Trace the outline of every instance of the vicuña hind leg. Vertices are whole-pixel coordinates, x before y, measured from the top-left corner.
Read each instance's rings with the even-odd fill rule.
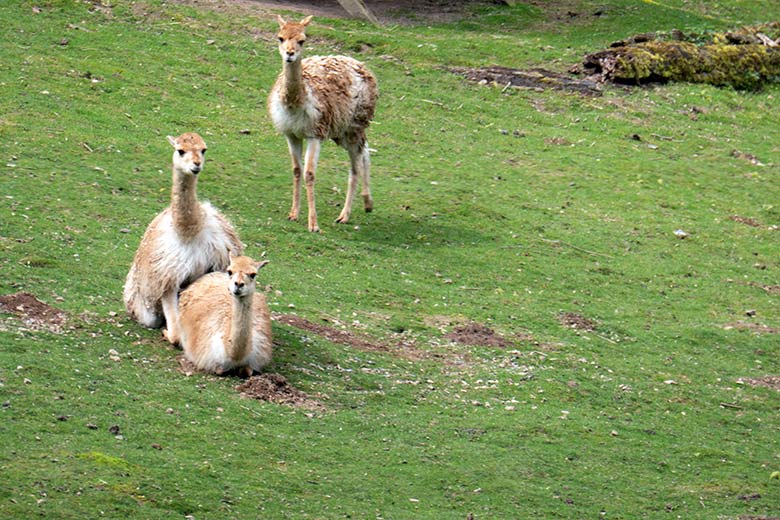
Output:
[[[362,194],[365,212],[372,212],[373,208],[373,201],[370,190],[370,156],[367,143],[364,143],[362,150],[362,164],[363,166],[361,172]]]
[[[366,211],[369,212],[373,209],[373,204],[370,192],[368,166],[369,168],[368,151],[365,145],[357,144],[352,144],[347,149],[349,153],[351,165],[345,202],[342,210],[336,222],[341,223],[346,223],[350,219],[354,196],[357,190],[358,179],[362,179],[362,194]]]

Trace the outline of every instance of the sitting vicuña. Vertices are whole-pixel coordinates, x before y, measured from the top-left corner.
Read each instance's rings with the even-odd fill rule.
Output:
[[[207,272],[225,269],[228,264],[228,249],[240,255],[243,247],[235,230],[228,220],[208,202],[199,202],[196,191],[198,174],[202,171],[205,159],[206,144],[197,133],[185,133],[176,138],[167,136],[175,150],[173,154],[173,179],[170,205],[155,217],[146,229],[126,279],[124,290],[124,301],[129,316],[148,328],[160,328],[165,322],[167,329],[164,334],[171,343],[178,344],[178,294],[181,289]]]
[[[203,276],[181,293],[179,303],[181,343],[185,356],[199,370],[219,375],[237,369],[240,375],[251,376],[253,371],[259,371],[272,360],[272,336],[270,315],[264,294],[256,292],[256,274],[268,261],[257,262],[246,256],[231,257],[227,272],[214,272]]]

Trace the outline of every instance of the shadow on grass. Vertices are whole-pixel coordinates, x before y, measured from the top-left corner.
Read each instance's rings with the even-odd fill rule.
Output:
[[[469,228],[461,226],[445,217],[435,216],[417,216],[410,214],[395,214],[385,215],[374,213],[365,216],[359,216],[356,220],[360,226],[360,231],[349,233],[349,239],[358,242],[372,243],[379,245],[401,247],[416,247],[422,245],[440,247],[446,247],[479,243],[492,240],[489,236]]]

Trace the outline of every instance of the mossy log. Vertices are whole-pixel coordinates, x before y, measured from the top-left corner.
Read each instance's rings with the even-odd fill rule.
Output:
[[[780,83],[780,47],[774,40],[778,33],[778,25],[773,23],[728,33],[717,33],[706,35],[684,35],[678,31],[667,34],[640,35],[614,44],[610,49],[586,55],[580,69],[586,73],[599,75],[601,80],[627,84],[643,84],[653,82],[681,81],[733,87],[739,89],[756,89],[766,82]]]

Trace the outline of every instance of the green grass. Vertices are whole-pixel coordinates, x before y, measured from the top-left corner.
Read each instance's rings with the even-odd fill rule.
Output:
[[[608,90],[600,97],[475,86],[445,68],[492,64],[565,70],[586,54],[632,34],[658,30],[718,30],[780,19],[777,2],[644,1],[554,2],[548,7],[480,7],[461,23],[371,26],[353,20],[314,19],[308,53],[348,53],[365,61],[378,76],[382,98],[370,132],[375,213],[356,211],[350,225],[334,225],[346,185],[347,154],[331,144],[323,147],[317,189],[321,235],[287,220],[291,183],[286,146],[270,125],[264,102],[280,66],[272,38],[276,21],[237,7],[227,14],[155,0],[100,9],[98,1],[5,2],[0,11],[0,233],[0,295],[24,290],[69,313],[68,325],[59,333],[29,329],[9,315],[0,315],[0,515],[4,518],[459,518],[736,518],[780,513],[780,434],[777,391],[737,383],[738,378],[780,375],[779,336],[725,327],[742,320],[780,328],[780,300],[759,286],[780,284],[778,158],[780,93],[776,85],[754,93],[687,84]],[[326,412],[312,412],[239,398],[236,379],[181,375],[173,351],[158,335],[124,318],[121,286],[147,222],[169,202],[170,150],[164,135],[199,131],[210,148],[198,191],[232,219],[253,257],[265,252],[271,263],[262,273],[272,310],[337,322],[388,345],[412,341],[426,359],[359,351],[275,322],[275,371],[324,403]],[[461,346],[443,336],[465,320],[483,323],[509,338],[525,334],[513,349]],[[563,312],[578,313],[598,324],[593,332],[571,330],[558,321]],[[732,216],[754,218],[759,228],[733,221]],[[733,155],[734,151],[756,156],[762,166]]]

